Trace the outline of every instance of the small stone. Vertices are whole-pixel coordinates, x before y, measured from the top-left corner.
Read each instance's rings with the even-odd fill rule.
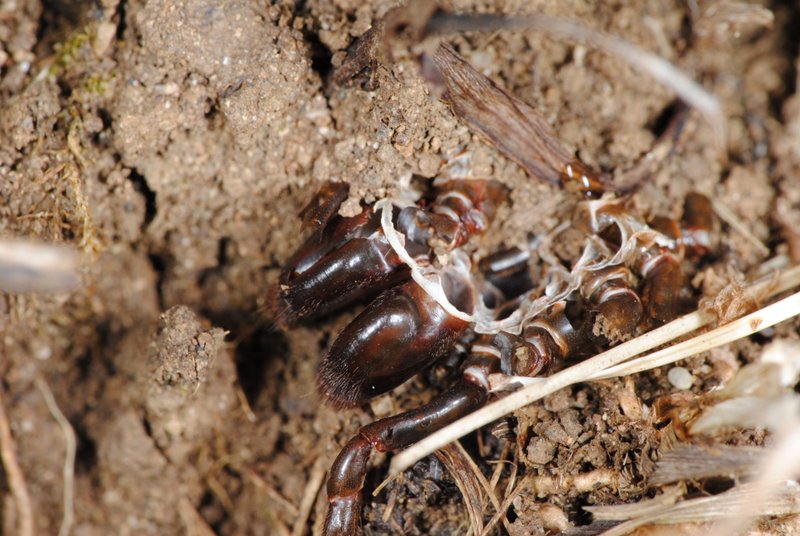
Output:
[[[556,444],[544,438],[533,438],[529,443],[527,450],[527,457],[529,462],[533,464],[539,464],[544,465],[551,461],[555,454],[556,448]]]
[[[93,44],[93,50],[97,56],[101,56],[109,49],[110,45],[116,34],[118,25],[110,21],[102,21],[97,27],[95,38]]]
[[[426,177],[432,177],[437,174],[441,166],[441,158],[434,154],[430,153],[423,153],[418,160],[418,167],[421,174]]]
[[[674,367],[669,370],[667,377],[670,383],[676,388],[684,390],[690,389],[693,383],[693,376],[686,368],[678,366],[679,367]]]
[[[380,147],[377,152],[377,156],[380,161],[384,163],[390,163],[394,161],[397,157],[397,152],[392,146],[387,144]]]
[[[40,341],[35,341],[31,346],[32,353],[36,359],[44,361],[50,359],[52,355],[52,348],[45,343]]]

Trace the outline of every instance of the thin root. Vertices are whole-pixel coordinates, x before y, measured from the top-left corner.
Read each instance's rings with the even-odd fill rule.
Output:
[[[19,519],[17,524],[20,536],[34,536],[33,514],[30,497],[24,475],[19,465],[16,455],[16,448],[3,401],[3,390],[0,385],[0,457],[2,457],[3,466],[8,480],[8,484],[15,502]]]
[[[51,390],[44,378],[37,376],[35,380],[36,386],[42,395],[51,414],[61,428],[65,441],[65,456],[63,470],[63,514],[58,536],[66,536],[70,533],[74,519],[74,472],[77,446],[75,432],[71,425],[57,404]]]
[[[756,248],[763,257],[767,257],[770,253],[769,248],[762,243],[748,228],[734,212],[724,204],[718,200],[713,200],[712,204],[714,211],[719,217],[722,220],[746,239]]]
[[[298,508],[290,501],[286,498],[276,489],[259,475],[252,471],[247,473],[248,477],[257,487],[265,492],[267,496],[281,506],[286,511],[288,515],[294,518],[299,514]]]
[[[292,528],[292,536],[301,536],[304,534],[307,522],[311,512],[314,502],[322,486],[326,472],[326,460],[321,456],[314,464],[299,507],[299,514]]]

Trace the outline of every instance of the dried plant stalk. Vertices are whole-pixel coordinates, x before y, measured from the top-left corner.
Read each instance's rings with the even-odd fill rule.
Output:
[[[26,293],[35,292],[46,293],[67,291],[76,286],[79,280],[77,275],[78,257],[75,251],[69,246],[40,243],[27,240],[0,240],[0,291],[16,293]]]
[[[324,458],[319,457],[313,466],[305,488],[299,508],[299,513],[292,528],[291,536],[300,536],[306,532],[306,525],[318,493],[322,487],[325,476],[327,472],[325,468],[326,464]]]
[[[437,451],[436,455],[443,464],[447,467],[462,495],[463,501],[467,510],[471,529],[474,534],[480,535],[484,528],[483,519],[483,491],[480,483],[469,465],[466,453],[455,443]]]
[[[800,485],[796,480],[800,466],[797,454],[800,443],[800,421],[795,414],[786,421],[783,430],[779,430],[776,435],[780,438],[779,445],[764,456],[759,466],[759,478],[753,482],[738,487],[752,489],[753,499],[745,503],[730,515],[720,519],[715,528],[714,536],[722,536],[735,533],[739,529],[746,527],[757,517],[767,515],[783,515],[800,512]],[[776,514],[771,512],[777,510]]]
[[[633,519],[644,515],[648,515],[656,511],[662,511],[666,508],[673,506],[685,494],[685,488],[679,485],[670,487],[661,494],[649,499],[643,499],[638,502],[630,504],[605,505],[601,506],[587,506],[582,508],[592,514],[594,521],[613,521]]]
[[[18,520],[17,527],[19,536],[34,536],[33,512],[32,505],[25,478],[16,456],[16,447],[11,430],[3,399],[3,390],[0,384],[0,456],[17,511]]]
[[[771,495],[764,498],[763,490],[758,486],[751,484],[740,485],[718,495],[687,500],[626,522],[604,532],[602,536],[624,536],[639,527],[650,524],[667,524],[672,525],[684,523],[710,522],[727,519],[750,507],[754,502],[760,501],[761,515],[770,516],[778,516],[800,513],[800,487],[794,482],[786,481],[776,484]]]
[[[659,367],[743,338],[794,316],[800,314],[800,293],[796,293],[774,304],[763,308],[751,314],[699,336],[646,356],[599,371],[590,376],[585,380],[597,380],[632,374]]]
[[[700,479],[718,476],[724,476],[732,478],[750,477],[758,472],[758,464],[768,451],[759,447],[716,445],[712,447],[695,445],[683,445],[666,452],[657,463],[655,471],[648,480],[648,484],[658,486],[683,480]]]
[[[49,411],[60,427],[64,436],[65,444],[65,458],[62,472],[63,478],[63,508],[62,521],[59,529],[58,536],[67,536],[71,532],[74,519],[74,482],[75,462],[77,451],[77,441],[74,429],[59,407],[48,384],[42,376],[37,376],[35,382],[44,399]]]

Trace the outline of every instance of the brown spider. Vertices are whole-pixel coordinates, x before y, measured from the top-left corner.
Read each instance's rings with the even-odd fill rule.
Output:
[[[330,470],[327,486],[329,505],[323,534],[354,534],[360,530],[361,495],[370,452],[402,449],[485,404],[492,390],[492,375],[534,376],[554,360],[593,352],[610,341],[592,328],[601,317],[609,330],[628,335],[678,315],[686,301],[686,280],[680,259],[702,257],[714,249],[710,200],[696,193],[688,197],[683,222],[657,218],[649,225],[630,212],[622,199],[599,197],[611,188],[608,180],[570,155],[535,109],[503,91],[469,65],[449,45],[442,44],[419,54],[421,73],[441,90],[441,95],[459,118],[534,176],[582,194],[572,224],[588,236],[583,255],[571,269],[554,265],[546,284],[536,286],[528,273],[529,251],[516,248],[484,258],[473,271],[470,260],[460,249],[472,236],[485,231],[509,192],[494,180],[439,177],[433,183],[435,193],[427,201],[409,205],[386,199],[363,207],[358,215],[346,218],[337,214],[350,189],[346,183],[325,184],[300,215],[310,236],[286,264],[272,298],[281,323],[288,328],[367,299],[374,299],[338,336],[322,360],[316,385],[324,401],[337,407],[354,407],[399,385],[424,368],[451,354],[459,341],[468,349],[460,380],[442,394],[415,410],[380,420],[361,428],[342,450]],[[428,4],[422,13],[402,8],[391,12],[353,45],[346,61],[333,76],[333,83],[343,84],[373,65],[389,40],[402,33],[416,41],[447,28],[448,19]],[[684,117],[681,113],[659,143],[671,148],[680,132]],[[654,164],[649,160],[640,172],[644,177]],[[581,304],[578,312],[570,310],[576,301]],[[466,19],[477,25],[480,16]]]

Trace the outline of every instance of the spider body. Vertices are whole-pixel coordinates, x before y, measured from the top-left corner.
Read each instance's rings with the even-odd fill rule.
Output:
[[[460,377],[453,386],[422,407],[363,426],[341,451],[329,473],[327,488],[329,506],[322,532],[328,536],[359,533],[362,490],[370,452],[402,449],[485,404],[494,390],[509,385],[496,381],[498,376],[534,376],[555,361],[586,354],[679,315],[688,299],[682,260],[700,258],[713,250],[713,221],[708,200],[701,196],[688,198],[682,223],[662,218],[649,224],[629,210],[623,198],[608,196],[608,179],[582,163],[562,146],[549,125],[533,108],[505,92],[459,57],[450,46],[426,48],[419,59],[421,73],[462,121],[535,178],[560,185],[580,196],[571,224],[587,237],[582,256],[569,269],[551,253],[546,282],[534,282],[527,271],[531,249],[515,247],[483,259],[471,259],[461,247],[490,226],[499,205],[508,198],[508,190],[495,180],[438,177],[433,183],[436,192],[432,202],[414,205],[387,198],[363,209],[357,216],[345,217],[336,214],[349,191],[343,182],[325,185],[300,215],[310,236],[285,265],[273,297],[280,322],[287,327],[324,316],[355,303],[374,299],[335,339],[320,364],[317,387],[324,401],[337,407],[352,407],[390,390],[451,353],[461,341],[466,349]],[[355,42],[348,57],[332,78],[339,85],[376,63],[372,53],[399,28],[417,28],[421,37],[431,28],[408,10],[393,11]],[[658,158],[647,158],[634,175],[648,176],[656,162],[671,153],[686,115],[679,115],[659,141]],[[604,331],[595,329],[598,318],[605,322]]]
[[[392,389],[453,352],[459,340],[468,346],[460,381],[423,407],[367,425],[344,447],[331,470],[327,487],[330,503],[325,534],[352,534],[358,530],[363,482],[370,452],[401,449],[484,404],[493,390],[491,375],[534,376],[553,361],[591,353],[609,342],[591,330],[599,315],[624,333],[633,333],[644,325],[677,316],[686,280],[678,257],[710,231],[698,224],[697,199],[687,205],[684,222],[659,221],[674,232],[672,238],[650,227],[615,200],[585,201],[577,205],[573,224],[588,234],[583,256],[568,273],[560,264],[552,267],[551,295],[542,295],[528,274],[529,251],[513,248],[480,260],[475,271],[460,248],[470,237],[485,231],[506,191],[496,182],[478,179],[440,182],[433,204],[384,208],[393,228],[383,227],[382,211],[371,205],[350,219],[335,214],[342,197],[328,194],[342,186],[325,185],[304,211],[327,215],[312,226],[311,233],[282,273],[278,297],[288,325],[316,318],[373,295],[378,295],[340,332],[321,361],[317,382],[319,394],[328,403],[339,408],[356,406]],[[433,248],[443,247],[455,261],[438,267]],[[413,270],[423,270],[435,293],[412,277]],[[387,233],[399,233],[402,251],[395,251]],[[582,303],[582,314],[568,312],[570,302]],[[413,258],[413,267],[403,259]]]

